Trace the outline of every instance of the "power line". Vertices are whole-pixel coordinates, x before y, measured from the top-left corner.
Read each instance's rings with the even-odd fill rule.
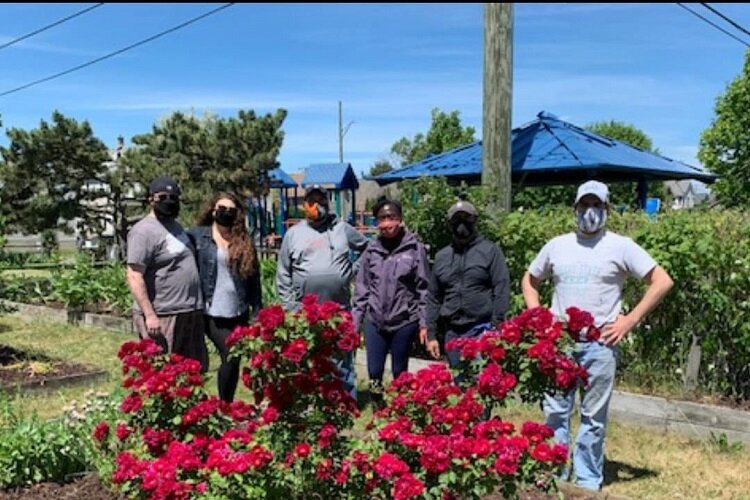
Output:
[[[701,3],[704,7],[708,9],[729,23],[737,29],[743,32],[748,35],[750,35],[750,31],[749,31],[730,18],[719,11],[713,7],[706,3]]]
[[[66,17],[52,23],[22,36],[0,45],[0,50],[1,50],[42,32],[82,15],[92,10],[102,6],[105,3],[98,3]]]
[[[714,23],[710,20],[704,17],[681,3],[677,3],[678,6],[681,7],[702,20],[731,37],[748,47],[750,47],[750,44],[741,39]]]
[[[58,73],[0,93],[0,97],[2,97],[28,88],[60,77],[87,67],[120,54],[147,43],[178,30],[234,5],[236,3],[227,3],[219,7],[159,33],[115,51],[82,64]]]

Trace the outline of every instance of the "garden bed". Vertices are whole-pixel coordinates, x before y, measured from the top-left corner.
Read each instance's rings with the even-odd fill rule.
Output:
[[[106,372],[102,370],[96,370],[81,364],[52,359],[44,355],[24,352],[8,346],[0,345],[0,391],[6,391],[23,390],[39,388],[51,388],[106,377]]]
[[[120,497],[108,489],[95,474],[89,474],[67,484],[60,484],[52,482],[47,482],[34,485],[29,487],[12,490],[0,491],[3,499],[10,500],[77,500],[81,499],[94,500],[116,500]]]

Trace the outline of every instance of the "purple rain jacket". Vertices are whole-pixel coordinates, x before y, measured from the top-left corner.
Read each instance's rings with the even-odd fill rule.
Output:
[[[379,239],[372,241],[360,258],[360,267],[355,284],[354,306],[352,312],[355,325],[358,329],[365,320],[375,324],[379,330],[394,331],[418,320],[420,327],[427,327],[426,305],[430,274],[429,265],[425,248],[412,232],[406,230],[399,246],[390,252],[384,248]]]

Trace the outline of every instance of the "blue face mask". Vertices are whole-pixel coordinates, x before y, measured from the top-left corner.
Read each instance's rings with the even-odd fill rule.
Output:
[[[607,218],[607,211],[602,207],[590,207],[576,211],[576,221],[578,229],[582,232],[588,234],[593,234],[604,228]]]

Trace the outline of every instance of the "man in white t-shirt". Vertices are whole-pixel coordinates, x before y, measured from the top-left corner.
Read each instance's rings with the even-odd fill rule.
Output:
[[[583,391],[581,405],[581,424],[576,439],[573,464],[577,485],[594,490],[600,489],[603,481],[604,454],[603,449],[608,408],[614,384],[618,343],[659,303],[674,284],[666,271],[642,248],[631,239],[608,231],[605,227],[609,208],[609,192],[605,183],[589,181],[579,186],[574,206],[577,226],[577,231],[553,238],[545,245],[529,267],[522,280],[522,288],[526,306],[532,308],[540,305],[538,286],[543,279],[552,278],[554,285],[552,311],[557,317],[565,318],[567,308],[575,307],[593,314],[595,326],[602,332],[600,340],[588,341],[583,337],[576,343],[574,357],[589,372],[589,386]],[[543,404],[546,422],[555,432],[555,440],[569,446],[570,417],[574,408],[576,388],[565,393],[547,394]],[[621,314],[621,298],[623,286],[628,275],[644,282],[648,287],[640,302],[628,314]],[[562,474],[562,480],[569,480],[570,469],[566,467]]]

